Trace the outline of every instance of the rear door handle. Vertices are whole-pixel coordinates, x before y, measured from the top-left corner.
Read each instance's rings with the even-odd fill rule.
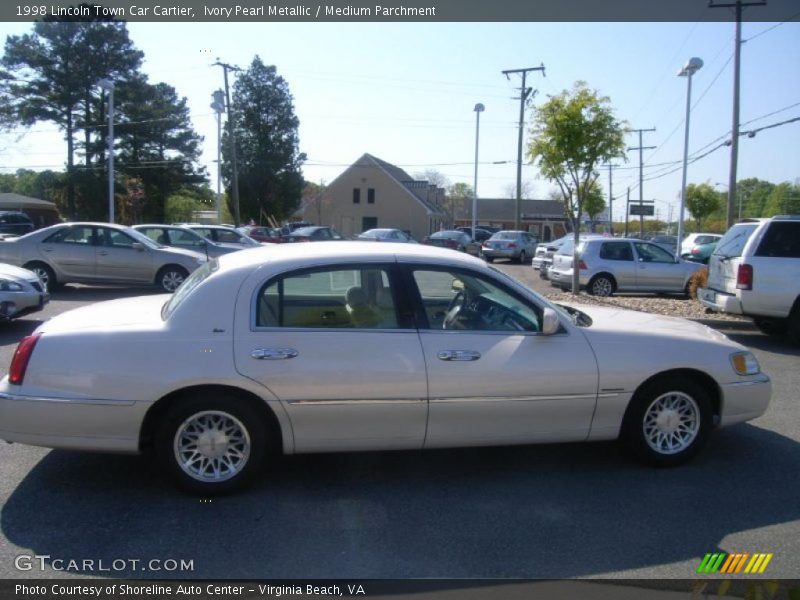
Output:
[[[440,360],[449,361],[474,361],[480,359],[481,356],[480,352],[468,350],[443,350],[438,353],[437,356]]]
[[[278,360],[289,359],[297,357],[300,353],[296,350],[291,348],[255,348],[251,353],[252,358],[260,360]]]

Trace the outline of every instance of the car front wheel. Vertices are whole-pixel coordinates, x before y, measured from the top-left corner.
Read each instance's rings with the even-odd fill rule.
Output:
[[[164,291],[168,293],[173,293],[183,282],[189,274],[183,267],[173,265],[162,267],[156,278],[156,284]]]
[[[216,397],[210,394],[200,394],[180,400],[168,413],[156,435],[155,445],[157,457],[163,468],[185,488],[203,494],[225,493],[241,487],[259,470],[265,458],[267,445],[267,433],[264,420],[251,405],[238,399]]]
[[[657,466],[673,466],[683,463],[695,455],[706,442],[712,425],[711,403],[708,393],[694,381],[663,378],[647,384],[634,395],[625,417],[621,436],[630,451],[641,461]]]

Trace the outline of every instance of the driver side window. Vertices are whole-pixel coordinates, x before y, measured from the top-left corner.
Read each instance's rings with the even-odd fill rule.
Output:
[[[471,273],[445,270],[420,270],[413,270],[414,280],[419,291],[427,321],[427,329],[438,330],[459,330],[493,332],[527,331],[532,332],[540,331],[541,311],[494,281]],[[425,323],[421,323],[419,327],[424,328]]]

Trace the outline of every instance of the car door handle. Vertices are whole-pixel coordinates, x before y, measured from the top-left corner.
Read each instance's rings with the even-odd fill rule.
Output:
[[[297,357],[299,353],[297,350],[290,348],[258,348],[251,351],[251,358],[262,360],[280,360],[293,358]]]
[[[480,359],[481,355],[480,352],[468,350],[444,350],[439,352],[437,356],[440,360],[449,361],[474,361]]]

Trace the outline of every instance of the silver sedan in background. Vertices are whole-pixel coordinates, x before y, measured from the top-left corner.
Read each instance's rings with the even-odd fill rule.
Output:
[[[481,249],[483,257],[489,262],[493,262],[494,258],[506,258],[510,260],[525,263],[534,256],[538,239],[530,233],[523,231],[506,230],[497,232],[484,242]]]
[[[49,296],[38,276],[32,271],[6,264],[0,264],[0,320],[9,320],[42,310],[49,300]]]
[[[160,245],[186,249],[205,254],[207,258],[215,258],[224,254],[241,250],[243,246],[236,244],[230,244],[215,242],[204,237],[195,231],[185,226],[157,224],[143,224],[132,227]]]

